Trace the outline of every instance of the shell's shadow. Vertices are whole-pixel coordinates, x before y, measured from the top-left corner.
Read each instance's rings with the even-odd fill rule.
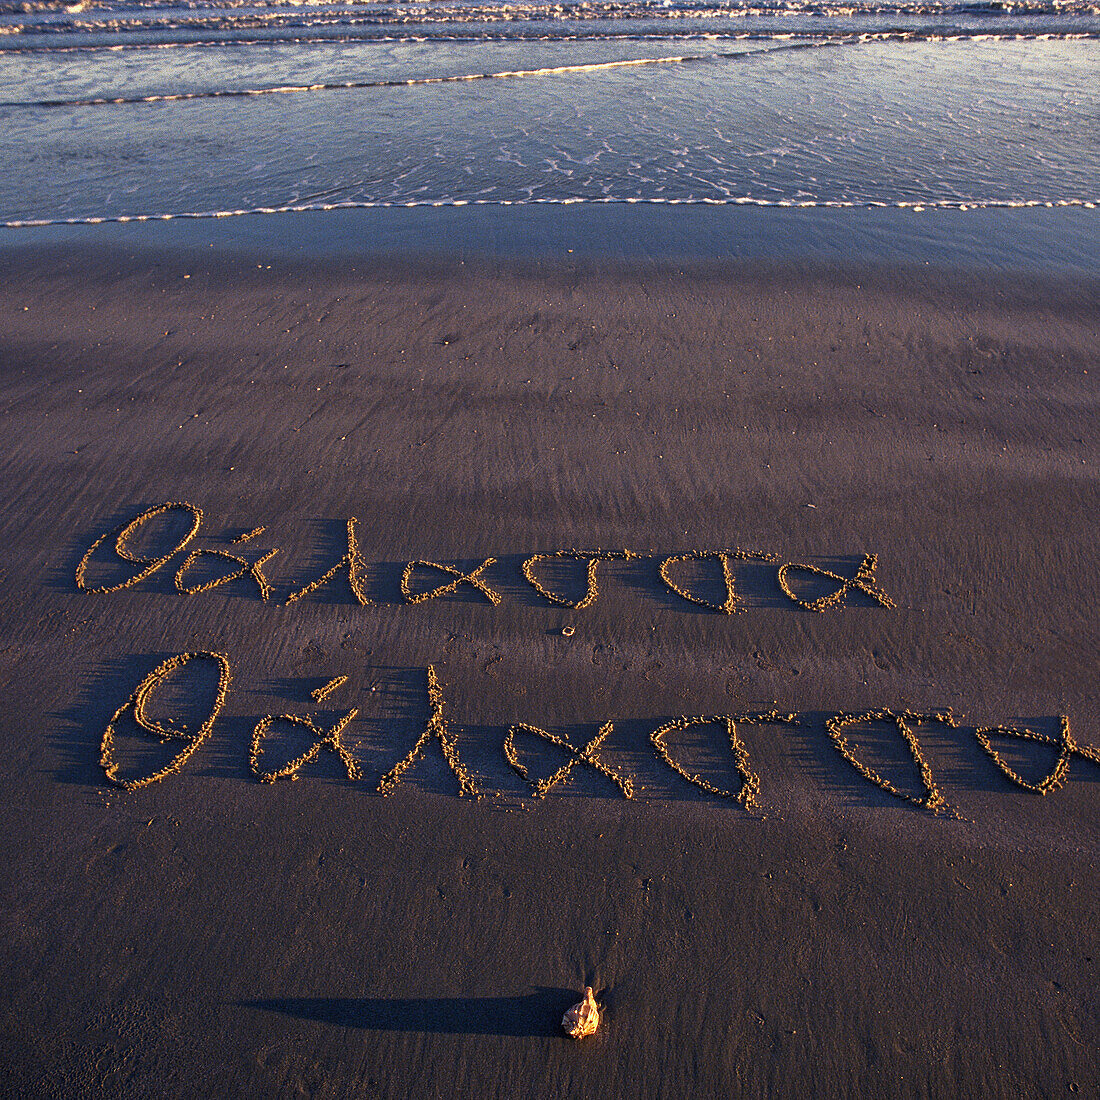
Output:
[[[522,996],[502,997],[352,998],[277,998],[240,1002],[240,1006],[343,1027],[374,1031],[398,1031],[443,1034],[490,1035],[520,1037],[555,1037],[563,1035],[560,1026],[562,1015],[578,999],[576,990],[534,986],[533,992]]]

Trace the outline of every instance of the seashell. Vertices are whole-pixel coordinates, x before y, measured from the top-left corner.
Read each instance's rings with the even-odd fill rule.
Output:
[[[595,1033],[598,1027],[600,1018],[599,1011],[592,988],[585,986],[585,999],[567,1010],[563,1017],[562,1022],[563,1029],[571,1038],[578,1040]]]

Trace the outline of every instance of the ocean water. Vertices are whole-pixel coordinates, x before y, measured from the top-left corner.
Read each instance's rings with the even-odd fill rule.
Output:
[[[407,4],[309,2],[230,3],[90,0],[69,4],[0,3],[0,223],[7,228],[322,209],[626,203],[848,209],[961,210],[1057,207],[1094,209],[1100,201],[1100,4],[1087,0],[1026,0],[1022,2],[683,3],[622,0],[551,4],[446,0]]]

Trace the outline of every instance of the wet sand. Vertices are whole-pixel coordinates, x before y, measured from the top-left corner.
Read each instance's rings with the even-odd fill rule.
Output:
[[[0,296],[3,855],[0,1052],[9,1096],[998,1096],[1088,1094],[1100,1083],[1100,898],[1097,887],[1100,439],[1099,284],[906,268],[301,262],[87,248],[6,250]],[[140,696],[137,717],[195,733],[212,713],[220,668],[232,675],[208,736],[159,742],[136,725],[132,694],[160,664],[202,652]],[[595,986],[605,1019],[596,1037],[572,1044],[558,1023],[585,983]],[[109,722],[116,778],[140,781],[194,748],[176,772],[133,791],[109,784],[99,757]],[[953,721],[840,721],[838,715],[950,713]],[[321,740],[296,782],[255,778],[284,770]],[[137,524],[117,555],[116,532],[166,501],[180,505]],[[588,607],[587,557],[533,555],[602,550]],[[573,768],[537,800],[534,788],[573,759]]]

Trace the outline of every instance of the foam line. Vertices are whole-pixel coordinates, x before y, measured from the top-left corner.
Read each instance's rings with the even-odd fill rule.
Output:
[[[622,32],[562,33],[535,34],[487,32],[479,34],[360,35],[345,34],[327,36],[292,34],[254,38],[195,39],[160,42],[128,42],[29,46],[24,44],[6,45],[0,40],[0,55],[113,52],[144,52],[181,49],[234,49],[240,47],[300,45],[393,45],[431,43],[486,44],[584,42],[736,40],[750,39],[769,40],[787,36],[766,32],[651,34]],[[808,30],[800,37],[831,37],[831,33]]]
[[[884,209],[907,210],[917,213],[928,211],[961,211],[995,209],[1069,208],[1100,209],[1100,197],[1051,200],[900,200],[891,202],[880,200],[783,200],[759,199],[746,196],[726,199],[704,198],[677,199],[660,197],[540,198],[517,200],[473,199],[453,199],[396,201],[351,201],[321,204],[294,204],[227,210],[11,220],[0,222],[0,229],[17,229],[108,224],[131,224],[180,220],[204,220],[255,215],[313,213],[340,210],[371,209],[456,208],[466,206],[589,205],[747,206],[778,209]]]
[[[0,44],[0,56],[48,54],[132,52],[186,49],[233,49],[245,47],[319,45],[392,45],[447,42],[465,44],[658,41],[778,41],[796,37],[803,39],[857,39],[861,41],[1068,41],[1100,39],[1100,30],[994,32],[974,28],[911,30],[848,31],[815,29],[803,26],[795,32],[744,31],[733,33],[694,32],[677,34],[605,33],[496,34],[352,35],[314,36],[292,34],[259,38],[236,38],[176,41],[49,45]]]

